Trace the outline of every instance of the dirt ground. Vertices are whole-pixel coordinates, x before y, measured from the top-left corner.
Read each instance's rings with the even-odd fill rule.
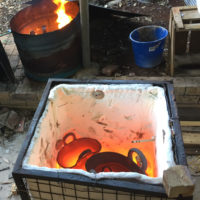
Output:
[[[0,35],[5,33],[9,31],[10,28],[9,25],[11,18],[19,11],[26,6],[25,2],[27,2],[27,0],[18,0],[20,1],[14,0],[0,0]]]
[[[5,108],[0,108],[0,200],[14,199],[16,200],[20,199],[18,195],[16,195],[16,189],[12,175],[12,171],[16,160],[20,150],[22,144],[26,136],[26,133],[28,129],[33,116],[34,111],[24,110],[16,110]]]
[[[19,152],[21,144],[22,144],[25,138],[26,134],[24,133],[16,133],[8,139],[5,138],[1,136],[0,139],[0,140],[4,140],[4,144],[2,145],[1,143],[0,148],[0,170],[5,169],[7,170],[1,171],[0,172],[0,177],[1,175],[0,182],[0,200],[10,200],[8,199],[20,200],[20,199],[19,195],[16,195],[16,190],[13,178],[12,177],[12,171]]]

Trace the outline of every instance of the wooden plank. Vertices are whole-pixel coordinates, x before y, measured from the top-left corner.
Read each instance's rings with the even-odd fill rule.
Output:
[[[187,24],[183,25],[185,26],[185,29],[183,29],[187,31],[188,30],[192,30],[190,31],[195,30],[200,30],[200,23],[195,23],[191,24]]]
[[[169,29],[168,27],[169,35],[170,39],[171,38],[172,24],[172,17],[173,19],[172,14],[172,10],[170,10],[169,21]]]
[[[194,126],[195,127],[196,126],[200,126],[200,121],[180,121],[181,126]]]
[[[193,10],[197,10],[197,6],[182,6],[178,8],[180,9],[178,10],[182,11]]]
[[[176,24],[178,29],[180,29],[184,28],[183,22],[180,14],[180,8],[178,7],[173,7],[172,10],[172,12],[175,23]]]
[[[173,19],[172,18],[171,25],[171,30],[170,45],[170,75],[173,76],[174,76],[174,59],[175,43],[175,23]]]
[[[197,127],[183,126],[181,128],[182,132],[186,132],[195,133],[200,133],[200,127],[196,126]]]
[[[180,194],[184,197],[191,197],[194,191],[194,186],[195,188],[194,182],[190,174],[189,169],[185,166],[180,165],[176,165],[176,166],[171,167],[163,172],[163,185],[164,187],[168,197],[171,198],[175,198],[179,196]]]
[[[198,133],[184,132],[182,133],[183,137],[184,145],[199,145],[200,147],[200,132]]]
[[[193,19],[191,20],[196,20],[200,19],[200,15],[197,10],[193,10],[191,11],[185,11],[181,12],[182,20],[188,20]]]

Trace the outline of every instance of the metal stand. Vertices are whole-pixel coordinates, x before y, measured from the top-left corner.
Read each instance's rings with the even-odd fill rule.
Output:
[[[82,49],[83,67],[85,68],[89,68],[90,66],[90,42],[89,25],[89,11],[88,0],[79,0],[80,7],[81,25],[82,44]]]
[[[14,74],[10,65],[10,62],[9,61],[6,53],[0,40],[0,80],[5,81],[9,81],[13,83],[15,82],[15,79]]]

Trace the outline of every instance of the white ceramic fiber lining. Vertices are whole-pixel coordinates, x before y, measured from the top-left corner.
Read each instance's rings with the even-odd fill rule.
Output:
[[[38,169],[46,171],[62,171],[68,173],[80,174],[97,179],[107,178],[124,179],[136,179],[147,183],[158,184],[162,182],[163,171],[175,164],[173,157],[171,138],[171,132],[169,126],[169,117],[164,90],[163,88],[146,84],[115,84],[111,85],[91,84],[62,84],[53,88],[49,95],[45,110],[42,115],[37,126],[36,130],[23,163],[23,168],[32,169]],[[155,143],[156,145],[155,169],[157,177],[151,177],[133,172],[110,172],[93,174],[79,169],[56,169],[56,157],[58,152],[55,148],[56,142],[63,137],[65,133],[70,131],[75,131],[82,137],[92,137],[102,142],[102,151],[109,151],[118,152],[116,146],[120,147],[120,153],[126,156],[129,149],[133,147],[132,140],[137,139],[138,133],[143,133],[142,139],[148,139],[154,135],[156,139]],[[147,147],[150,143],[135,144],[141,149],[145,155],[149,154]],[[101,91],[105,94],[103,98],[97,99],[92,95],[94,91]],[[108,124],[105,132],[105,128],[96,121]]]

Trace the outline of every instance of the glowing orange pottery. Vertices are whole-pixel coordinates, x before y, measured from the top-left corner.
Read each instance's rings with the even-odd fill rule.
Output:
[[[84,138],[76,139],[76,135],[75,137],[74,133],[68,133],[68,134],[64,136],[63,141],[64,145],[62,149],[59,152],[57,156],[57,161],[60,166],[64,168],[72,168],[79,164],[80,168],[84,167],[85,165],[86,160],[93,155],[97,153],[101,150],[101,145],[96,139],[88,138]],[[69,137],[72,137],[72,141],[68,143],[66,142]]]
[[[145,174],[145,171],[147,167],[147,161],[143,154],[139,149],[133,148],[129,150],[128,157],[126,157],[123,155],[118,153],[112,152],[105,152],[99,153],[89,158],[86,163],[86,167],[87,171],[95,170],[95,172],[137,172],[143,174]],[[134,152],[137,153],[137,154],[141,160],[142,165],[140,166],[137,165],[132,159],[132,155]]]

